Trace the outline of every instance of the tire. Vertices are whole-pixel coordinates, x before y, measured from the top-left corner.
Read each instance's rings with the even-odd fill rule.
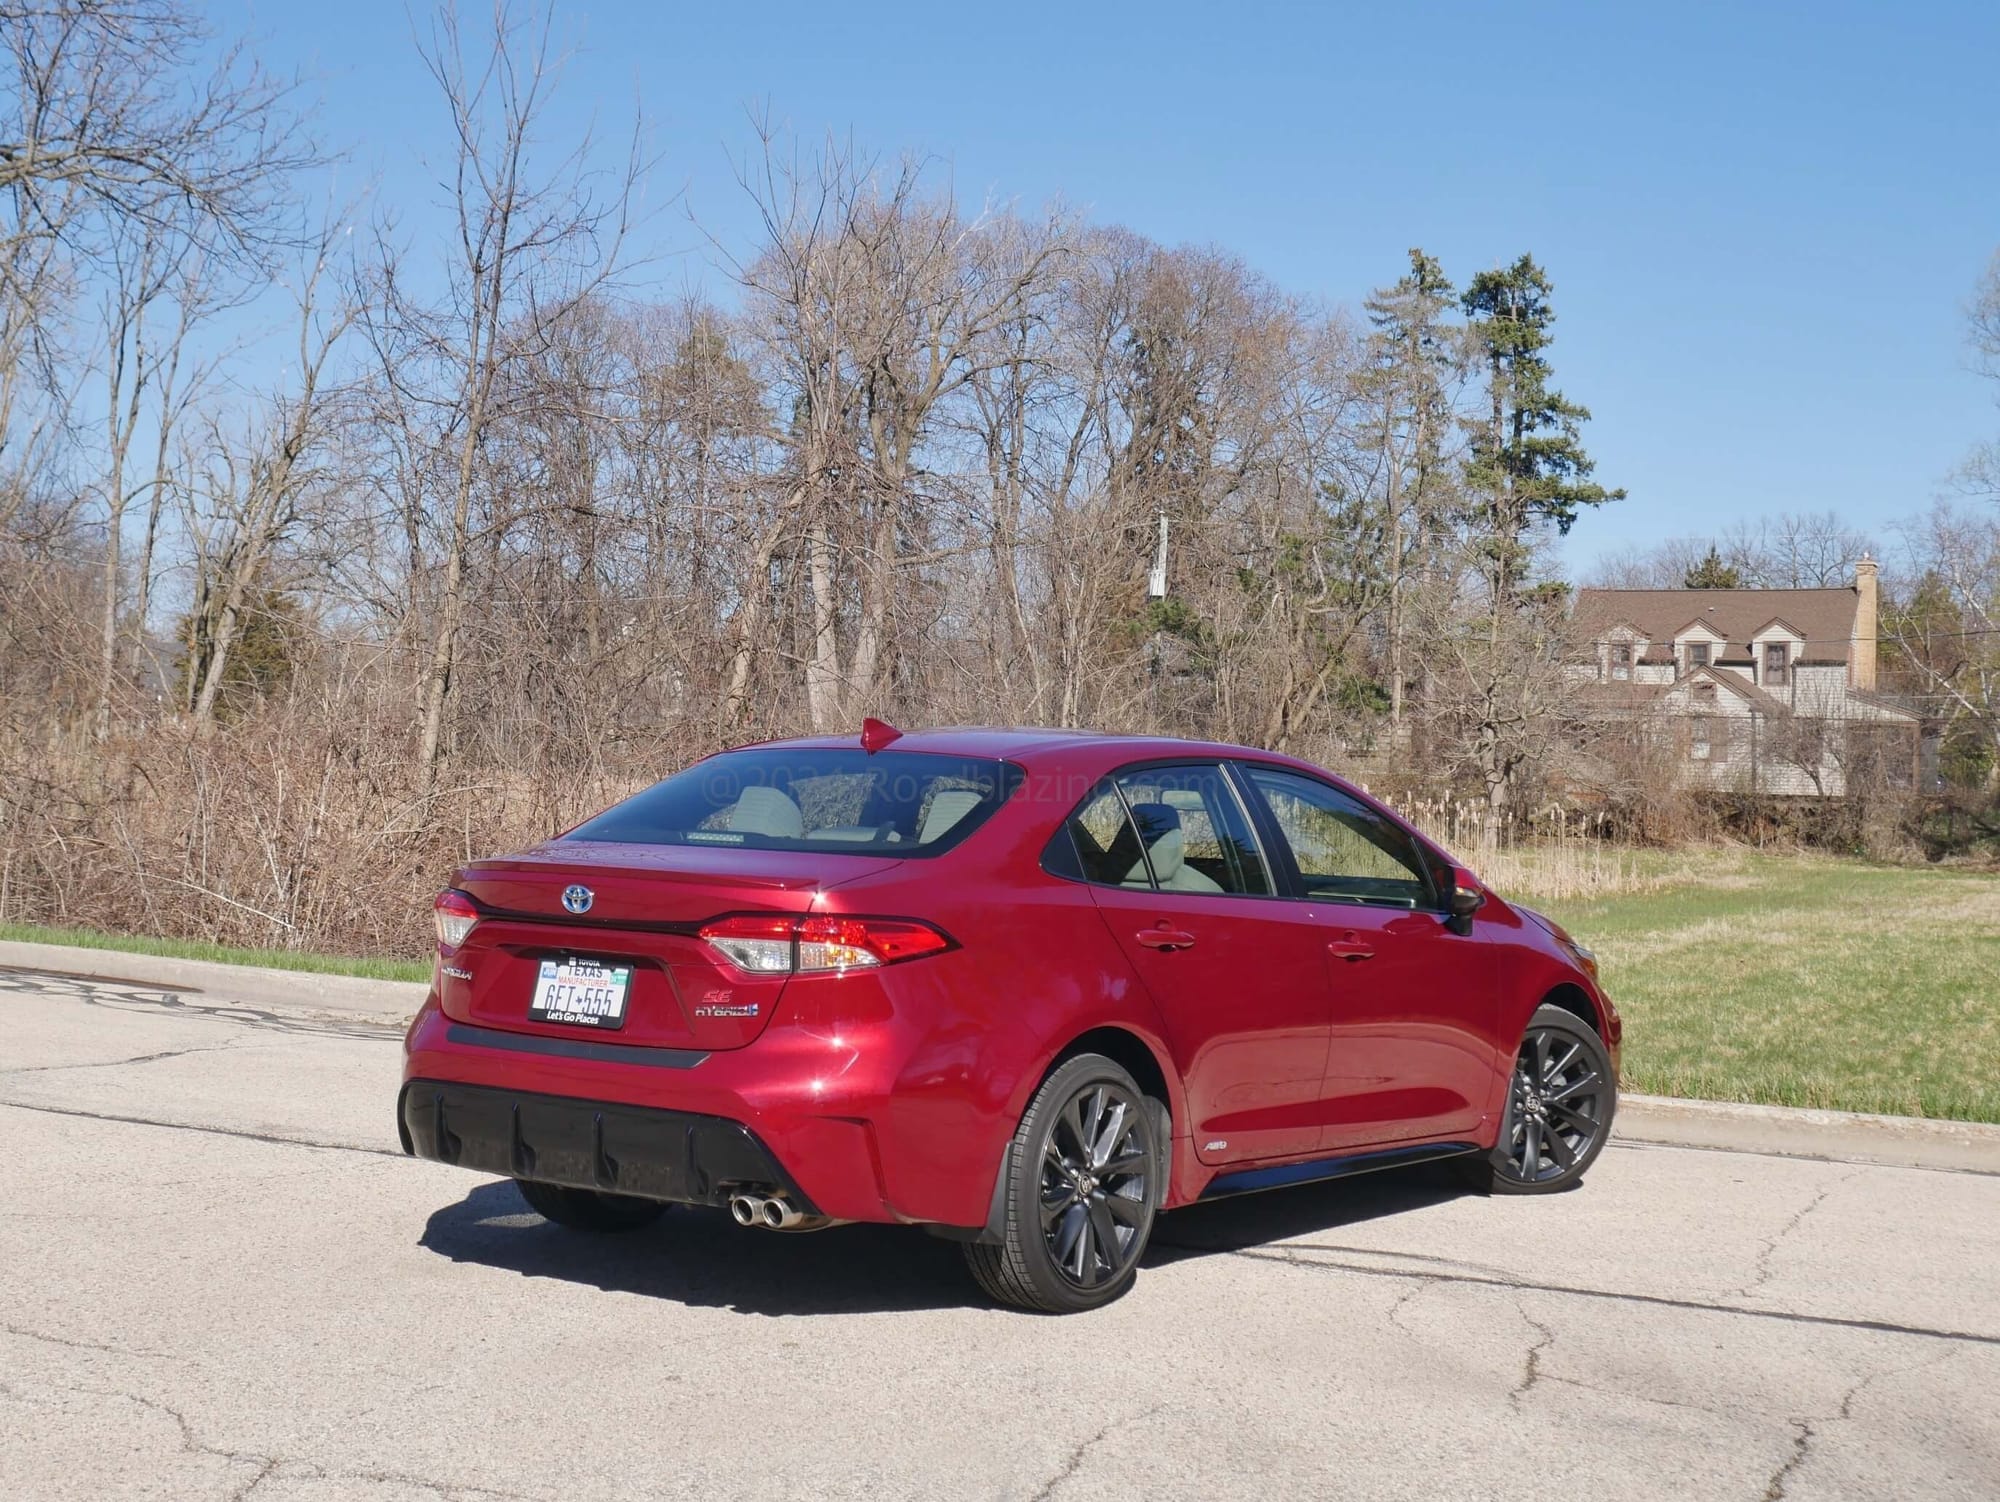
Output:
[[[1545,1004],[1533,1013],[1518,1049],[1496,1147],[1484,1158],[1467,1160],[1467,1178],[1474,1188],[1492,1194],[1547,1194],[1569,1189],[1580,1181],[1608,1139],[1616,1105],[1616,1084],[1603,1042],[1585,1019],[1565,1009]]]
[[[1035,1093],[1003,1160],[1003,1240],[997,1245],[970,1243],[962,1248],[970,1271],[983,1290],[997,1302],[1036,1312],[1075,1313],[1104,1306],[1131,1288],[1165,1190],[1166,1155],[1161,1112],[1123,1068],[1107,1057],[1085,1053],[1062,1063]]]
[[[637,1230],[655,1222],[669,1208],[664,1202],[534,1181],[514,1180],[527,1205],[550,1222],[575,1230],[597,1232],[621,1232]]]

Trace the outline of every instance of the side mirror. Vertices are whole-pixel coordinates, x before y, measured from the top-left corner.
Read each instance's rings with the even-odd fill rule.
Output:
[[[1450,874],[1452,884],[1448,899],[1448,926],[1455,932],[1462,934],[1469,932],[1473,916],[1486,904],[1487,895],[1472,872],[1463,868],[1454,868]]]

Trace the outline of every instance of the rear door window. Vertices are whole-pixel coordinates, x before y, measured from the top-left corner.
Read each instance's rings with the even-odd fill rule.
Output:
[[[955,846],[988,818],[1020,782],[1019,770],[1002,761],[913,752],[770,748],[727,752],[696,764],[576,827],[566,839],[650,844],[727,846],[922,857]]]
[[[1133,768],[1116,778],[1143,843],[1154,884],[1162,890],[1247,895],[1270,895],[1272,887],[1244,810],[1218,764]]]
[[[1099,784],[1071,815],[1052,848],[1048,865],[1054,873],[1103,885],[1195,893],[1267,895],[1273,890],[1268,868],[1259,851],[1243,807],[1218,764],[1133,768]]]

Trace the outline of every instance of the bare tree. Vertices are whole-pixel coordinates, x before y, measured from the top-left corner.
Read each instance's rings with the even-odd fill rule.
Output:
[[[207,492],[212,504],[208,526],[191,528],[198,539],[198,598],[189,618],[188,662],[185,677],[189,711],[198,727],[212,724],[244,616],[263,589],[270,562],[299,518],[301,499],[315,482],[312,459],[342,394],[329,377],[333,356],[358,315],[354,303],[325,297],[335,280],[329,260],[345,228],[338,215],[324,226],[297,288],[297,334],[295,383],[275,394],[241,444],[232,444],[218,431]]]
[[[419,50],[449,114],[454,151],[450,188],[457,233],[447,270],[450,292],[441,305],[431,305],[410,287],[402,261],[386,248],[370,331],[386,376],[399,396],[433,412],[436,441],[452,450],[438,556],[420,561],[436,570],[434,625],[421,694],[419,757],[425,796],[433,790],[446,743],[447,716],[460,654],[480,462],[496,418],[493,397],[510,365],[535,357],[566,311],[603,290],[619,272],[636,188],[643,175],[637,123],[623,165],[607,172],[595,165],[595,141],[588,136],[550,163],[538,158],[534,143],[560,69],[551,44],[551,12],[524,13],[500,2],[483,31],[469,35],[455,8],[445,7]]]
[[[14,76],[12,89],[0,95],[0,200],[14,211],[0,239],[53,239],[75,250],[93,248],[98,231],[110,227],[196,244],[211,256],[261,258],[283,238],[288,177],[318,159],[292,108],[293,86],[262,71],[241,43],[216,48],[214,36],[183,0],[7,0],[0,4],[0,47]],[[0,278],[20,264],[0,256]]]
[[[1005,330],[1017,321],[1065,249],[1061,220],[1004,232],[997,216],[962,217],[948,196],[927,193],[921,164],[910,160],[886,174],[832,144],[806,169],[782,164],[767,134],[761,175],[751,190],[767,232],[767,249],[739,272],[756,320],[792,400],[795,460],[793,487],[758,552],[772,552],[793,515],[803,523],[812,616],[804,679],[812,723],[825,728],[874,704],[894,651],[892,616],[905,543],[927,536],[931,497],[918,484],[919,454],[938,431],[941,407],[982,372],[1006,361]],[[739,660],[757,647],[748,637],[738,645]]]

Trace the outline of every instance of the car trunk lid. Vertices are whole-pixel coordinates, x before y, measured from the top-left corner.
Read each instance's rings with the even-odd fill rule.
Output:
[[[806,913],[824,889],[889,868],[894,860],[797,852],[557,840],[513,856],[470,863],[459,870],[453,885],[473,899],[482,914],[463,945],[441,957],[440,1005],[453,1020],[504,1031],[708,1051],[740,1047],[754,1040],[770,1021],[789,977],[748,975],[727,964],[696,936],[700,925],[723,914],[747,912]],[[575,960],[627,972],[621,1027],[533,1019],[528,1013],[545,965]],[[564,894],[574,887],[590,892],[584,913],[565,907]]]

